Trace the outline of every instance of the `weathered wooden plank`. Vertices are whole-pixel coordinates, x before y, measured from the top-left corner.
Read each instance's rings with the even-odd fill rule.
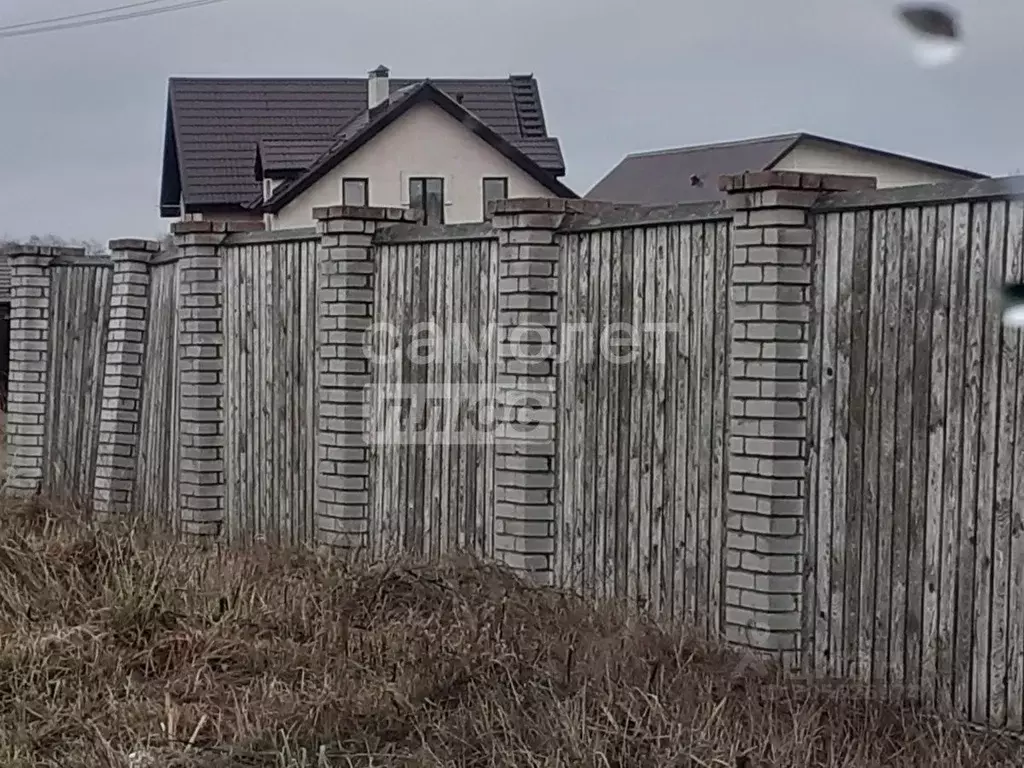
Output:
[[[956,707],[956,629],[958,613],[957,593],[959,581],[960,485],[963,421],[963,389],[965,365],[962,351],[965,337],[967,274],[969,267],[968,241],[970,206],[957,204],[950,209],[940,209],[939,248],[939,264],[947,250],[950,273],[949,288],[946,357],[947,361],[945,443],[943,482],[943,530],[949,533],[944,539],[940,600],[937,680],[941,686],[937,692],[937,704],[948,710]],[[949,227],[941,226],[948,214]]]
[[[912,498],[912,530],[924,530],[922,577],[920,672],[921,699],[925,705],[934,706],[937,667],[939,590],[941,579],[942,503],[942,456],[944,448],[944,422],[946,351],[945,335],[948,300],[948,248],[940,256],[937,246],[939,214],[937,206],[929,206],[922,211],[920,243],[920,271],[918,301],[918,344],[915,379],[915,418],[915,446],[914,450],[915,476]],[[948,228],[948,216],[943,226]]]
[[[824,259],[819,261],[814,284],[818,295],[816,311],[820,326],[815,336],[812,357],[817,358],[812,385],[820,389],[815,405],[817,441],[813,454],[816,458],[817,470],[807,490],[816,494],[817,545],[815,575],[816,593],[815,597],[814,668],[820,676],[829,674],[830,633],[838,628],[831,626],[831,599],[834,588],[832,580],[833,536],[833,501],[835,406],[835,378],[838,270],[840,247],[840,214],[831,214],[823,219],[819,217],[819,229],[824,237]]]
[[[589,457],[586,446],[587,427],[586,420],[586,404],[591,383],[587,359],[591,346],[591,329],[586,324],[589,303],[590,235],[580,235],[570,252],[570,256],[575,262],[574,276],[576,285],[575,305],[581,326],[575,340],[576,346],[576,380],[574,424],[575,488],[573,496],[572,560],[570,584],[580,591],[586,590],[586,561],[588,554],[586,547],[587,524],[585,520],[589,507],[586,498],[588,489],[587,472]]]
[[[713,428],[714,404],[713,370],[714,348],[714,247],[715,224],[706,223],[701,225],[701,242],[700,259],[702,263],[700,294],[701,309],[699,374],[700,378],[699,411],[699,429],[702,436],[698,448],[699,481],[697,490],[699,519],[697,625],[704,634],[710,634],[712,626],[709,614],[713,577],[710,570],[711,566],[710,553],[712,533],[711,497],[713,493],[711,471],[713,445],[710,438]]]
[[[956,697],[958,710],[963,717],[975,717],[977,703],[973,696],[973,648],[976,605],[977,560],[975,547],[979,521],[977,511],[979,440],[979,425],[982,413],[980,373],[983,353],[986,243],[988,227],[988,203],[972,205],[969,243],[966,250],[970,261],[967,285],[967,318],[965,342],[962,352],[965,369],[963,422],[964,423],[960,507],[960,550],[957,639],[956,646]]]
[[[401,448],[401,414],[404,407],[401,398],[401,376],[402,356],[407,347],[406,331],[401,322],[402,269],[405,245],[390,246],[386,252],[386,265],[381,272],[383,304],[381,316],[386,318],[392,333],[388,338],[388,351],[379,374],[383,385],[379,390],[384,398],[382,442],[380,446],[381,518],[376,553],[379,558],[392,554],[399,548],[399,519],[401,515],[399,504],[398,462]]]
[[[832,491],[833,509],[831,580],[833,587],[831,595],[831,621],[829,655],[829,670],[832,677],[839,678],[848,674],[847,637],[847,609],[850,586],[847,576],[850,562],[860,554],[857,550],[851,550],[851,543],[859,547],[859,536],[851,536],[848,509],[850,502],[847,492],[850,446],[850,363],[851,353],[853,256],[857,231],[855,213],[844,212],[839,221],[836,285],[835,389]]]
[[[451,339],[452,331],[447,323],[446,308],[437,299],[437,289],[443,287],[441,266],[444,262],[443,244],[429,243],[423,245],[423,256],[426,269],[425,282],[427,322],[429,326],[428,344],[418,350],[422,353],[428,351],[430,360],[426,368],[426,390],[423,404],[425,429],[424,438],[428,441],[423,459],[423,544],[425,554],[429,557],[437,557],[443,552],[438,535],[439,510],[437,500],[439,466],[434,461],[439,458],[447,435],[440,432],[437,418],[440,414],[439,404],[433,394],[439,382],[437,372],[442,370],[438,364],[442,358],[441,346]]]
[[[943,529],[948,532],[943,545],[942,583],[940,595],[938,678],[943,687],[937,693],[939,705],[951,708],[956,705],[956,628],[958,617],[957,592],[959,588],[960,484],[963,423],[963,388],[965,364],[962,352],[967,321],[966,308],[967,273],[969,266],[967,247],[969,232],[969,206],[955,204],[950,213],[948,233],[940,228],[939,241],[940,255],[938,262],[942,262],[941,248],[949,251],[949,307],[946,339],[947,349],[945,448],[943,482]],[[940,208],[940,224],[945,213]]]
[[[691,313],[690,275],[692,266],[690,236],[691,226],[685,225],[676,228],[676,243],[670,262],[676,300],[673,318],[677,326],[671,355],[673,378],[673,406],[676,435],[672,442],[672,464],[673,486],[672,497],[673,519],[673,622],[680,626],[689,621],[688,606],[688,560],[690,543],[689,536],[688,478],[690,469],[687,453],[690,439],[689,412],[689,364]]]
[[[635,504],[631,494],[634,487],[631,456],[632,408],[634,393],[630,365],[623,361],[618,365],[618,399],[617,403],[618,447],[618,460],[616,472],[618,479],[616,557],[616,595],[621,598],[630,596],[630,570],[635,558],[632,549],[635,531]],[[621,302],[619,306],[619,325],[632,322],[636,289],[633,264],[635,230],[627,229],[622,232],[621,250],[618,254],[618,268],[621,273]]]
[[[888,679],[890,687],[902,695],[905,678],[906,606],[908,570],[909,532],[910,449],[912,445],[912,401],[913,352],[915,336],[916,254],[911,255],[908,240],[909,221],[917,215],[917,209],[908,208],[902,211],[902,232],[894,232],[896,248],[890,255],[895,256],[900,274],[897,292],[888,302],[895,307],[894,350],[891,366],[894,376],[893,400],[894,404],[892,462],[892,481],[891,586],[890,595]]]
[[[666,326],[667,278],[667,227],[660,226],[655,229],[653,246],[654,262],[650,271],[654,294],[652,310],[649,314],[653,326],[647,335],[653,349],[652,376],[653,403],[652,428],[653,446],[651,480],[652,488],[651,493],[652,519],[650,552],[652,568],[652,610],[660,618],[669,613],[670,597],[670,582],[667,565],[670,549],[664,545],[666,537],[665,467],[666,463],[666,345],[668,338]]]
[[[489,351],[488,372],[489,402],[493,403],[496,391],[498,356],[498,315],[499,307],[497,297],[499,274],[499,248],[497,240],[490,240],[489,245],[489,271],[491,304],[490,309]],[[488,447],[488,504],[493,513],[488,516],[488,536],[485,556],[494,552],[494,529],[493,524],[495,504],[495,482],[494,467],[496,460],[496,449],[492,442]]]
[[[682,328],[679,317],[679,226],[669,224],[666,229],[665,255],[661,282],[664,286],[665,302],[662,315],[666,328],[662,343],[660,364],[663,368],[660,385],[663,391],[664,405],[663,419],[664,423],[662,492],[663,520],[661,548],[662,596],[662,618],[674,622],[677,618],[676,560],[683,555],[677,548],[676,463],[679,436],[678,413],[678,369],[679,363],[677,351]]]
[[[891,686],[889,663],[892,644],[890,607],[893,601],[894,485],[897,389],[897,366],[890,362],[883,362],[881,374],[881,417],[879,459],[877,598],[877,615],[875,621],[875,682],[881,686]],[[886,212],[883,245],[881,256],[885,270],[885,301],[883,307],[882,361],[896,361],[898,352],[900,306],[902,210],[889,208]]]
[[[620,507],[620,489],[624,481],[619,472],[623,447],[619,441],[620,428],[619,417],[621,410],[621,366],[611,360],[611,345],[608,349],[606,400],[606,438],[605,445],[606,461],[603,468],[607,475],[606,504],[604,512],[606,533],[605,552],[606,562],[604,596],[609,599],[619,595],[617,575],[620,571],[620,553],[624,552],[621,537],[622,529],[620,523],[626,511]],[[604,332],[609,343],[612,339],[611,332],[619,320],[623,297],[623,274],[622,255],[624,247],[624,234],[622,230],[615,230],[602,240],[602,246],[607,243],[606,259],[608,266],[609,301],[606,310]]]
[[[317,262],[317,245],[312,242],[305,242],[303,250],[303,282],[301,298],[301,324],[304,341],[301,366],[304,392],[303,413],[300,421],[305,437],[303,444],[305,454],[302,460],[303,474],[305,478],[303,499],[301,507],[303,511],[303,540],[311,545],[315,544],[316,530],[317,483],[318,449],[318,415],[317,392],[318,381],[317,340],[317,316],[318,298],[316,290]]]
[[[728,488],[727,454],[731,419],[728,397],[729,362],[728,358],[729,342],[732,333],[729,295],[731,280],[731,222],[721,221],[714,224],[715,238],[714,316],[715,320],[713,351],[714,378],[713,409],[712,418],[714,425],[712,448],[711,485],[711,506],[709,568],[710,573],[709,636],[715,638],[721,631],[725,602],[723,595],[724,587],[723,554],[724,547],[726,495]]]
[[[595,595],[597,558],[597,519],[599,512],[596,503],[596,431],[594,427],[600,413],[600,405],[598,397],[600,373],[599,331],[595,322],[600,303],[601,288],[599,274],[601,257],[599,233],[588,233],[581,248],[579,280],[586,286],[581,298],[582,320],[586,329],[584,355],[585,380],[581,394],[584,404],[580,434],[583,443],[581,447],[583,484],[581,491],[580,504],[582,538],[580,543],[583,569],[580,585],[584,593],[591,596]]]
[[[474,367],[470,353],[469,317],[473,307],[473,298],[469,295],[472,290],[469,242],[452,244],[459,261],[459,277],[462,287],[462,296],[460,330],[457,336],[460,343],[460,357],[462,361],[462,368],[459,381],[460,389],[464,388],[465,384],[472,379]],[[470,447],[460,440],[457,445],[459,456],[459,469],[461,476],[459,487],[458,532],[455,548],[465,551],[469,530],[466,523],[469,518],[470,481],[469,474]],[[464,396],[460,395],[459,432],[465,429],[467,416]]]
[[[898,411],[894,519],[894,601],[892,607],[892,636],[896,644],[890,657],[891,682],[913,698],[920,696],[919,681],[921,637],[920,631],[922,594],[924,522],[916,512],[918,499],[923,493],[923,483],[917,482],[921,443],[919,437],[925,437],[925,428],[920,425],[920,415],[927,406],[927,399],[915,399],[916,382],[923,368],[919,359],[920,339],[928,337],[928,327],[918,325],[921,280],[919,261],[921,225],[921,211],[917,207],[904,210],[901,256],[902,266],[897,405]]]
[[[651,559],[651,549],[653,512],[651,500],[652,472],[653,388],[653,346],[649,331],[654,303],[654,255],[651,247],[655,245],[654,231],[648,227],[638,231],[638,241],[642,237],[639,266],[643,275],[638,298],[639,318],[633,329],[633,337],[638,342],[636,371],[638,376],[639,392],[639,427],[635,449],[639,455],[638,494],[639,503],[638,580],[637,588],[638,604],[643,610],[651,607],[653,565]]]
[[[480,394],[479,389],[483,369],[482,322],[486,304],[485,289],[481,282],[486,273],[483,261],[484,241],[472,241],[464,245],[468,250],[470,303],[468,315],[468,329],[471,342],[470,374],[466,386],[466,410],[464,434],[475,435],[464,444],[468,455],[467,527],[468,531],[467,549],[475,553],[480,553],[484,526],[482,489],[484,481],[483,474],[484,465],[483,446],[476,437]]]
[[[245,432],[242,438],[246,446],[247,454],[245,464],[246,472],[239,497],[244,500],[237,513],[236,542],[251,538],[256,530],[258,511],[258,479],[261,473],[260,460],[260,436],[258,402],[258,359],[264,353],[259,344],[258,327],[260,323],[257,262],[253,259],[253,247],[242,247],[237,253],[242,274],[241,281],[244,287],[245,317],[245,355],[241,365],[245,378],[243,384],[244,400]]]
[[[609,384],[614,372],[607,353],[606,336],[610,316],[611,278],[613,255],[611,250],[612,232],[607,230],[590,234],[597,244],[598,268],[594,271],[597,276],[596,309],[592,322],[596,339],[597,388],[593,394],[597,401],[597,414],[594,426],[595,437],[594,450],[595,499],[594,508],[596,531],[594,595],[598,598],[605,599],[613,597],[609,590],[612,575],[609,562],[609,480],[612,470],[609,466],[608,433],[611,422],[610,416]]]
[[[988,519],[991,535],[989,541],[978,541],[987,550],[990,561],[991,588],[987,600],[990,610],[987,657],[988,688],[986,697],[988,708],[986,722],[996,727],[1005,727],[1007,716],[1007,592],[1009,587],[1012,496],[1013,429],[1016,412],[1016,359],[1005,338],[1012,333],[1004,332],[998,305],[990,298],[985,315],[987,337],[985,353],[987,371],[983,401],[987,407],[988,430],[982,425],[986,459],[980,481],[984,483],[984,490],[979,492],[979,513]],[[1002,201],[990,203],[990,226],[988,248],[988,296],[995,297],[1011,264],[1008,251],[1009,205]]]
[[[410,361],[408,383],[415,394],[409,420],[410,438],[406,516],[408,527],[407,550],[418,556],[425,556],[429,554],[424,534],[425,518],[425,504],[422,492],[426,452],[436,445],[436,437],[425,433],[426,402],[424,390],[425,378],[431,359],[429,346],[422,343],[429,333],[429,311],[426,294],[429,273],[428,254],[429,244],[417,243],[412,248],[413,269],[410,298],[414,329],[419,342],[415,349],[416,359]],[[457,548],[459,529],[459,513],[462,508],[460,493],[464,487],[464,470],[458,470],[458,487],[454,489],[449,531],[450,537],[444,544],[444,552],[450,552]],[[453,262],[454,277],[459,294],[455,306],[460,310],[464,309],[460,264],[456,261],[455,244],[447,243],[445,257]],[[456,359],[461,367],[455,381],[461,383],[462,350],[457,337],[451,339],[456,346]],[[457,461],[461,446],[456,445],[450,432],[445,438]],[[457,432],[460,422],[460,414],[457,408],[453,422],[453,431]],[[457,389],[452,394],[458,404],[461,393]]]
[[[881,419],[880,398],[883,325],[881,314],[884,310],[885,266],[885,210],[876,210],[871,213],[871,247],[866,363],[865,391],[863,515],[861,558],[861,571],[864,576],[861,580],[859,622],[859,666],[862,682],[870,682],[875,679],[875,629],[878,581],[876,570],[879,549],[877,539],[879,524],[879,471]]]
[[[1016,731],[1024,730],[1024,404],[1024,369],[1024,341],[1021,334],[1003,333],[1004,372],[1003,387],[1004,402],[1013,402],[1014,410],[1007,409],[1003,421],[1005,430],[1000,446],[1005,452],[1005,464],[1001,458],[996,502],[1008,505],[1010,529],[1007,543],[1009,562],[1007,595],[1006,660],[1006,726]],[[1010,203],[1007,229],[1006,280],[1024,280],[1024,201],[1016,200]]]
[[[821,386],[824,282],[827,246],[827,216],[818,216],[814,222],[814,250],[812,261],[814,267],[808,291],[811,319],[807,330],[808,342],[806,421],[806,507],[803,543],[804,570],[802,587],[803,601],[801,620],[801,669],[806,676],[815,676],[818,662],[819,605],[820,599],[817,587],[819,569],[818,552],[822,546],[820,525],[821,505],[818,494],[820,459]]]
[[[234,540],[236,526],[234,519],[242,507],[238,487],[243,473],[238,464],[243,452],[240,437],[239,401],[243,394],[239,367],[240,351],[240,326],[236,308],[239,304],[240,276],[236,249],[225,249],[222,259],[222,274],[224,286],[222,301],[224,316],[224,378],[225,418],[224,429],[225,471],[225,519],[223,532],[230,542]]]
[[[696,628],[698,619],[697,615],[698,597],[700,591],[699,580],[698,549],[701,545],[698,502],[699,464],[699,445],[703,438],[700,428],[701,391],[700,360],[702,352],[700,328],[700,319],[704,310],[701,292],[703,277],[703,233],[700,224],[687,227],[687,250],[682,264],[689,266],[686,282],[688,304],[685,359],[688,364],[686,375],[686,410],[683,422],[690,430],[682,459],[686,466],[685,521],[685,548],[683,593],[685,597],[685,617],[690,626]]]
[[[645,277],[644,261],[645,237],[643,228],[636,228],[633,235],[632,269],[633,287],[632,315],[630,319],[631,353],[630,371],[631,403],[629,422],[629,551],[630,555],[629,576],[627,583],[627,599],[631,605],[637,605],[643,593],[641,589],[642,552],[641,543],[647,512],[642,505],[642,454],[643,384],[642,351],[639,347],[636,330],[642,324],[644,303]]]
[[[396,288],[392,311],[401,334],[401,351],[392,374],[397,399],[393,441],[389,459],[393,466],[394,495],[390,512],[392,519],[392,538],[388,541],[389,551],[382,554],[391,555],[408,551],[408,473],[410,465],[411,413],[411,398],[415,396],[408,385],[410,374],[411,325],[414,321],[410,306],[409,285],[412,281],[412,261],[411,246],[404,245],[398,250]],[[446,385],[446,400],[450,396]]]
[[[577,413],[578,340],[577,277],[576,272],[580,237],[573,232],[562,236],[559,267],[560,316],[562,320],[560,340],[564,375],[559,377],[558,386],[559,421],[557,426],[560,474],[559,494],[560,504],[556,521],[556,551],[559,584],[567,588],[573,588],[575,530],[577,514],[575,497],[579,470],[577,433]]]

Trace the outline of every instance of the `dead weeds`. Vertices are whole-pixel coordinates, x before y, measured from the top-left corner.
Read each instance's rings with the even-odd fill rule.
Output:
[[[461,557],[434,566],[403,562],[361,567],[307,554],[260,551],[246,553],[202,552],[135,529],[90,527],[73,516],[27,507],[7,510],[0,534],[0,766],[274,766],[278,768],[349,766],[585,767],[704,766],[970,766],[1023,764],[1014,743],[936,722],[902,705],[881,703],[833,686],[803,684],[760,666],[742,665],[735,654],[691,640],[610,607],[599,611],[565,594],[526,586],[504,570]]]

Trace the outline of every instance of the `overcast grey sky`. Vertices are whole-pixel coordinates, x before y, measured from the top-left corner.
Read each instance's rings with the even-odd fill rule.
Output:
[[[582,194],[627,152],[803,129],[999,175],[1024,168],[1020,74],[1024,69],[1024,2],[961,0],[967,47],[951,66],[925,70],[914,63],[906,35],[894,24],[891,0],[391,0],[380,3],[337,0],[229,0],[223,4],[130,21],[0,41],[0,237],[51,233],[82,238],[159,235],[168,225],[158,218],[157,206],[167,78],[174,75],[357,76],[382,63],[397,77],[494,76],[533,72],[539,79],[549,130],[562,140],[570,185]],[[0,0],[0,26],[116,5],[116,0]]]

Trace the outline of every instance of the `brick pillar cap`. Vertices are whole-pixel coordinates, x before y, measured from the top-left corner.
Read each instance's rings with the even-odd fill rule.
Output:
[[[313,218],[320,221],[341,219],[380,222],[405,223],[418,223],[421,216],[419,211],[396,207],[360,206],[337,205],[314,207],[312,212]]]
[[[504,216],[531,213],[581,214],[590,215],[635,210],[641,208],[639,204],[558,198],[511,198],[495,200],[488,203],[488,214],[493,215]]]
[[[39,246],[32,245],[10,244],[0,248],[0,254],[10,259],[14,259],[26,257],[34,257],[44,259],[69,258],[81,258],[85,256],[85,248],[75,247]]]
[[[117,258],[116,252],[121,251],[149,253],[158,253],[162,250],[160,243],[156,241],[143,239],[121,238],[108,241],[108,249],[115,254],[113,258]]]
[[[243,221],[229,222],[201,220],[199,221],[184,221],[174,222],[171,226],[171,234],[176,235],[205,234],[225,234],[229,233],[259,231],[264,230],[263,222],[249,222]]]
[[[877,178],[869,176],[822,174],[781,171],[750,171],[739,174],[721,176],[719,180],[719,190],[727,192],[761,191],[771,189],[795,189],[828,192],[836,192],[873,189],[877,189]]]

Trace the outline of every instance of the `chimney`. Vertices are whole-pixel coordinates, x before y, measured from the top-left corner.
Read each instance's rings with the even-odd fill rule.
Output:
[[[389,72],[388,68],[383,65],[381,65],[368,73],[368,108],[371,110],[387,101],[390,95]]]

